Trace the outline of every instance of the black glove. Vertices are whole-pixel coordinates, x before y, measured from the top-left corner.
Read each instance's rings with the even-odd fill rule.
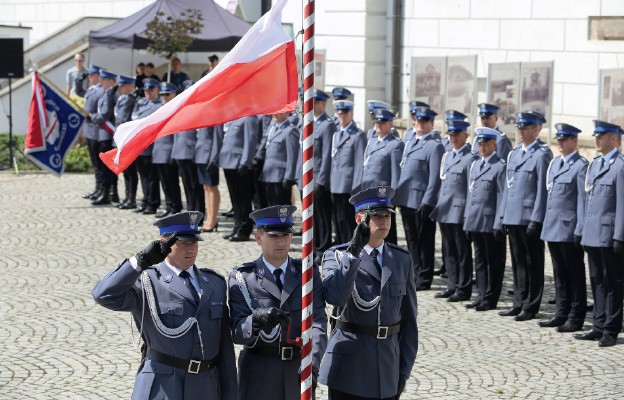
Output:
[[[93,122],[91,117],[88,113],[85,117],[85,121],[89,123],[92,123]]]
[[[276,326],[282,322],[287,322],[290,318],[290,314],[276,307],[265,307],[261,308],[253,309],[252,316],[252,324],[254,329],[261,329],[272,328]]]
[[[421,219],[430,219],[430,215],[433,211],[433,207],[430,206],[425,204],[421,204],[419,208],[418,207],[417,212]]]
[[[312,372],[312,392],[314,393],[316,391],[317,385],[317,380],[318,372]]]
[[[354,231],[353,236],[347,248],[350,253],[358,258],[360,253],[364,247],[369,242],[370,238],[370,228],[369,224],[370,220],[370,216],[367,212],[365,219],[358,224]]]
[[[237,170],[238,174],[243,177],[248,175],[250,173],[250,169],[246,166],[245,165],[241,165]]]
[[[143,250],[136,254],[137,264],[142,271],[165,260],[166,256],[171,252],[171,248],[177,240],[176,234],[174,233],[165,241],[159,240],[153,241]]]
[[[287,179],[283,179],[285,180],[282,180],[282,187],[285,191],[289,191],[295,183],[296,182]]]
[[[504,240],[505,236],[505,235],[502,230],[495,230],[494,229],[493,234],[495,241],[499,241],[499,242]]]
[[[532,238],[539,238],[541,233],[542,227],[543,226],[539,223],[534,221],[530,221],[527,227],[526,231],[528,236]]]
[[[209,174],[214,174],[218,173],[218,167],[214,162],[210,162],[207,166],[207,169],[206,169]]]
[[[403,375],[400,375],[399,378],[398,385],[398,389],[396,399],[398,400],[403,391],[404,391],[407,379],[407,377]]]
[[[581,241],[582,241],[582,237],[577,235],[574,235],[574,243],[575,247],[580,248],[582,248]]]
[[[613,245],[613,249],[615,253],[621,257],[624,256],[624,242],[616,240],[614,240]]]

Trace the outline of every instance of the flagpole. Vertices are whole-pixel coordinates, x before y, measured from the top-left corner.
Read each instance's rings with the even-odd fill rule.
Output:
[[[301,362],[301,400],[312,400],[312,340],[313,304],[313,209],[314,182],[313,153],[314,138],[313,133],[314,127],[313,122],[314,70],[314,19],[315,5],[314,0],[303,0],[304,7],[303,16],[304,39],[303,44],[303,75],[304,101],[303,108],[302,173],[303,194],[302,203],[303,212],[302,241],[302,258],[303,262],[302,279],[302,324],[301,328],[303,343]]]

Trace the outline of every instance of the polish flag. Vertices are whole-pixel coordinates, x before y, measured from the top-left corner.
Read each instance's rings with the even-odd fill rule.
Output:
[[[46,138],[49,126],[48,115],[46,109],[43,91],[38,72],[33,72],[31,103],[29,111],[28,125],[27,134],[25,140],[25,153],[41,151],[46,149]]]
[[[246,116],[261,114],[270,114],[293,111],[298,99],[298,82],[296,60],[293,40],[283,30],[281,24],[281,12],[287,0],[279,0],[244,36],[213,71],[152,114],[142,119],[125,123],[118,127],[114,136],[117,148],[105,153],[101,153],[100,158],[116,175],[125,170],[148,146],[161,137],[193,129],[218,125]]]

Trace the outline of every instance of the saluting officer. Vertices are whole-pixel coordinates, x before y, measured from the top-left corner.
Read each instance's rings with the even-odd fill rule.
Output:
[[[160,229],[160,239],[152,242],[134,257],[125,260],[96,284],[92,294],[97,303],[110,310],[130,312],[144,342],[142,350],[143,357],[137,373],[132,399],[204,399],[237,400],[236,372],[234,350],[229,323],[225,279],[209,268],[196,268],[195,261],[197,256],[200,227],[199,223],[203,216],[200,212],[182,212],[159,220],[154,224]]]
[[[258,143],[258,130],[259,122],[257,116],[248,116],[223,124],[224,136],[219,158],[219,167],[223,168],[234,213],[234,226],[232,232],[223,236],[223,238],[235,242],[248,240],[253,228],[253,223],[249,216],[252,211],[253,190],[254,184],[252,170],[253,157],[257,149]]]
[[[119,202],[117,190],[117,177],[104,163],[99,157],[99,153],[107,152],[113,148],[113,133],[103,127],[106,122],[114,122],[114,112],[116,100],[116,85],[117,75],[102,69],[100,72],[100,82],[103,93],[98,99],[96,112],[89,114],[91,122],[97,126],[98,160],[97,174],[99,175],[101,184],[102,191],[98,197],[92,201],[91,205],[106,205],[115,202]],[[113,186],[114,182],[113,196],[111,197]]]
[[[539,311],[543,291],[544,279],[544,243],[540,238],[546,207],[547,192],[546,175],[549,163],[552,159],[552,153],[548,147],[537,140],[543,124],[547,122],[542,115],[536,112],[530,111],[517,114],[517,125],[521,142],[508,156],[506,179],[507,179],[507,188],[502,222],[509,235],[509,239],[512,263],[514,292],[513,307],[498,314],[505,316],[515,316],[516,321],[532,320]]]
[[[475,140],[478,144],[480,159],[472,162],[470,167],[468,185],[468,192],[465,211],[464,231],[468,233],[474,246],[474,254],[477,296],[474,301],[466,305],[466,308],[472,308],[480,312],[495,309],[499,300],[502,289],[505,265],[506,253],[505,235],[501,230],[501,222],[498,216],[502,213],[502,209],[505,192],[505,180],[506,164],[496,151],[498,132],[490,128],[481,127],[474,130],[476,135]]]
[[[624,158],[618,149],[621,143],[622,128],[617,125],[594,119],[596,148],[601,155],[592,160],[587,169],[585,187],[587,198],[581,242],[588,256],[590,279],[594,301],[592,316],[592,329],[582,334],[574,335],[577,340],[599,340],[599,347],[608,347],[616,344],[617,337],[622,328],[624,263]]]
[[[264,187],[268,204],[271,206],[282,204],[291,204],[292,186],[296,184],[296,180],[297,162],[299,150],[299,133],[295,127],[291,125],[288,119],[289,113],[278,113],[273,116],[273,122],[270,126],[265,140],[261,144],[265,149],[265,159],[260,177],[260,181],[264,183]]]
[[[355,210],[349,200],[352,194],[360,191],[364,154],[367,142],[365,133],[359,129],[353,120],[353,102],[346,100],[338,100],[333,102],[338,120],[338,131],[334,134],[332,142],[332,158],[330,186],[333,204],[332,215],[336,236],[336,242],[343,243],[349,241],[355,226]]]
[[[88,115],[83,126],[83,135],[87,142],[87,146],[89,153],[91,164],[94,171],[95,179],[95,190],[82,196],[83,198],[93,200],[97,199],[100,195],[102,190],[100,176],[98,173],[99,164],[98,135],[98,124],[92,121]],[[104,93],[100,83],[100,67],[93,65],[89,69],[89,87],[86,91],[84,98],[84,109],[88,114],[97,113],[97,106],[99,99]]]
[[[335,87],[332,91],[332,95],[334,100],[334,104],[337,101],[344,100],[348,100],[352,93],[350,90],[344,87]],[[337,110],[335,110],[335,114],[333,115],[331,119],[336,125],[339,130],[339,128],[340,122],[339,122]]]
[[[140,205],[134,212],[146,214],[156,214],[158,208],[160,204],[160,192],[158,174],[155,167],[152,164],[152,150],[155,145],[151,144],[137,157],[136,162],[137,169],[141,183],[143,198]],[[149,116],[162,106],[162,102],[159,95],[159,81],[152,78],[143,78],[143,86],[144,96],[137,101],[132,116],[133,121]]]
[[[478,110],[482,126],[496,130],[498,132],[496,154],[505,161],[509,153],[512,149],[512,145],[511,142],[504,132],[501,131],[497,125],[499,107],[493,104],[485,103],[480,103],[478,106]],[[473,144],[472,150],[474,153],[478,153],[478,146],[476,140]]]
[[[571,125],[560,123],[555,125],[558,149],[561,154],[550,162],[546,179],[548,195],[541,239],[547,242],[552,261],[555,280],[556,298],[556,311],[554,317],[538,323],[542,327],[557,327],[557,332],[573,332],[582,328],[587,309],[584,253],[580,243],[582,233],[585,199],[584,185],[588,161],[577,152],[579,129]]]
[[[415,128],[416,134],[405,146],[400,164],[401,171],[394,204],[400,208],[408,248],[414,265],[417,290],[429,290],[433,279],[435,239],[436,226],[430,215],[437,202],[441,182],[440,177],[441,158],[444,153],[444,149],[439,139],[432,138],[434,119],[437,114],[431,109],[424,107],[416,107],[414,111],[416,122]]]
[[[137,100],[137,96],[135,92],[135,78],[119,75],[118,80],[120,95],[116,102],[114,111],[115,123],[117,127],[122,124],[131,120],[133,110]],[[132,162],[123,172],[125,187],[125,197],[118,207],[121,209],[136,209],[136,195],[138,187],[138,175],[135,162]]]
[[[300,382],[301,352],[300,343],[301,329],[302,259],[293,259],[288,255],[292,238],[292,215],[297,207],[289,205],[278,205],[255,211],[251,215],[257,226],[255,238],[262,251],[260,257],[254,261],[235,266],[229,276],[229,302],[231,310],[232,328],[235,343],[244,345],[238,360],[239,374],[239,400],[294,400],[300,398]],[[319,271],[316,266],[313,271],[314,303],[312,332],[313,384],[314,390],[321,360],[327,344],[327,318],[322,283]]]
[[[400,247],[385,241],[390,229],[394,190],[386,185],[367,189],[353,196],[350,201],[355,206],[357,226],[350,242],[329,249],[325,254],[323,264],[323,283],[327,302],[334,306],[333,317],[335,321],[325,356],[322,361],[319,381],[329,387],[329,398],[333,400],[398,399],[412,370],[418,348],[417,303],[412,264],[408,252]]]
[[[471,146],[467,142],[468,134],[467,129],[471,125],[460,117],[456,120],[456,111],[450,110],[446,112],[449,139],[452,149],[443,154],[439,172],[441,183],[437,203],[430,217],[440,224],[442,240],[442,254],[448,277],[446,290],[435,295],[436,298],[448,298],[449,303],[468,300],[472,293],[472,279],[473,273],[472,252],[469,239],[463,229],[464,213],[467,195],[469,170],[472,163],[477,157],[471,150]]]

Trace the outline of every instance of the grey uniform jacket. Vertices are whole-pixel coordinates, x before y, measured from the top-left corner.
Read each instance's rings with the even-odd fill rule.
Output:
[[[330,188],[331,160],[331,155],[332,139],[333,135],[336,130],[336,126],[325,112],[324,113],[315,119],[314,126],[314,184],[323,186],[328,189]],[[303,146],[301,146],[298,156],[297,169],[297,180],[299,188],[303,191],[302,180],[302,156]],[[300,142],[302,142],[303,134],[303,129],[300,132]]]
[[[441,143],[430,134],[423,139],[419,139],[417,144],[415,139],[406,143],[402,156],[400,164],[400,177],[393,202],[394,205],[416,209],[422,204],[424,204],[434,207],[437,203],[439,190],[441,182],[440,177],[440,167],[442,155],[444,154],[444,149]]]
[[[115,87],[110,87],[105,90],[102,96],[98,100],[96,113],[91,113],[90,116],[94,124],[97,124],[98,128],[98,141],[105,141],[113,139],[113,135],[101,126],[105,122],[109,122],[114,123],[114,113],[116,101]]]
[[[142,290],[141,280],[144,276],[134,269],[128,259],[97,283],[91,294],[97,303],[111,310],[130,312],[148,347],[167,355],[186,360],[208,360],[218,357],[216,367],[197,374],[146,358],[141,362],[137,374],[132,399],[140,400],[149,399],[178,399],[237,400],[237,390],[234,351],[230,329],[226,299],[226,282],[221,276],[209,269],[195,269],[201,288],[201,298],[197,304],[182,278],[178,277],[164,262],[145,272],[151,280],[158,316],[165,326],[172,328],[182,325],[188,318],[196,317],[202,335],[203,359],[197,325],[178,338],[167,338],[157,330]]]
[[[443,161],[440,172],[441,182],[437,204],[430,217],[440,223],[455,224],[463,224],[468,187],[468,177],[472,163],[478,156],[471,152],[470,144],[466,144],[459,150],[454,158],[452,150],[446,153],[443,157]]]
[[[367,142],[365,133],[353,122],[343,134],[340,134],[342,128],[338,127],[333,137],[332,144],[332,150],[331,179],[330,189],[331,193],[344,194],[354,194],[361,190],[362,171],[364,159],[364,154]]]
[[[403,154],[404,144],[402,141],[391,134],[379,141],[377,136],[373,136],[369,140],[365,150],[361,181],[361,190],[377,186],[390,186],[395,189],[399,181],[401,156]]]
[[[275,282],[275,278],[263,261],[261,256],[255,261],[236,266],[231,273],[229,279],[229,301],[231,312],[231,327],[235,343],[251,347],[274,348],[276,353],[279,353],[277,340],[269,344],[259,338],[259,332],[254,331],[252,321],[252,311],[247,304],[237,278],[239,272],[247,288],[252,308],[265,307],[277,307],[290,313],[291,322],[290,329],[290,340],[301,336],[301,319],[302,315],[301,298],[301,260],[289,258],[288,266],[284,272],[284,282],[281,294]],[[287,400],[299,398],[299,377],[300,359],[286,361],[276,358],[242,352],[239,357],[240,389],[240,399],[277,400]],[[327,345],[327,318],[323,293],[323,286],[318,268],[314,268],[313,277],[313,300],[314,304],[312,334],[312,353],[314,374],[318,372],[320,363]],[[281,327],[282,331],[280,347],[288,347],[295,346],[287,341],[287,324],[283,323]],[[283,374],[284,385],[277,385],[282,379],[270,379],[271,374]],[[283,398],[284,392],[296,395]]]
[[[584,187],[588,161],[576,152],[567,163],[561,166],[562,157],[560,156],[552,160],[549,166],[546,180],[548,192],[544,222],[541,236],[541,240],[552,242],[574,242],[574,236],[581,236],[582,232],[585,202],[586,195]]]
[[[502,209],[505,192],[505,182],[506,164],[504,160],[498,156],[498,153],[494,153],[481,169],[482,159],[475,160],[471,165],[469,173],[467,199],[466,199],[464,231],[469,232],[480,232],[489,233],[495,230],[500,230],[501,226],[499,217],[502,213]]]
[[[98,109],[98,102],[100,97],[104,94],[104,90],[102,90],[101,85],[97,84],[89,87],[86,92],[84,98],[84,109],[89,115],[97,113]],[[97,140],[99,127],[97,123],[85,121],[83,128],[83,132],[85,139]]]
[[[530,221],[542,223],[545,215],[547,194],[546,179],[546,172],[549,164],[552,159],[552,154],[549,148],[538,143],[534,143],[523,156],[521,145],[517,146],[508,156],[506,177],[507,181],[503,207],[503,224],[508,225],[528,225]]]
[[[199,128],[197,135],[197,141],[195,145],[194,160],[195,164],[208,164],[212,162],[218,165],[219,157],[223,141],[223,125],[218,125],[213,127]]]
[[[284,180],[295,181],[297,168],[297,161],[299,150],[299,133],[295,127],[287,120],[280,124],[271,124],[266,137],[266,141],[263,141],[266,152],[264,165],[259,179],[261,182],[274,183],[280,183]]]
[[[255,116],[249,116],[224,124],[224,136],[219,158],[219,167],[226,169],[237,169],[243,165],[251,169],[254,155],[257,149],[258,141],[258,118]]]
[[[170,164],[172,161],[172,153],[174,140],[173,135],[168,135],[158,139],[153,143],[152,154],[152,164]]]
[[[600,169],[601,156],[594,159],[588,168],[586,189],[588,189],[581,245],[593,247],[609,247],[613,246],[613,240],[624,241],[624,156],[618,152]]]
[[[496,152],[502,159],[506,160],[509,153],[512,149],[512,145],[511,142],[504,132],[502,132],[498,127],[494,128],[500,133],[496,139],[496,146],[497,144]],[[478,144],[477,140],[474,140],[472,150],[476,154],[478,154]]]
[[[115,125],[118,126],[122,124],[131,120],[132,114],[135,104],[137,100],[137,96],[133,93],[126,95],[121,95],[117,100],[115,107],[114,113],[115,121]]]
[[[363,250],[358,259],[346,252],[347,244],[336,246],[325,252],[323,264],[323,280],[326,302],[339,308],[333,312],[342,321],[370,327],[389,326],[400,323],[400,332],[385,339],[335,329],[331,334],[326,353],[321,365],[319,381],[333,389],[362,397],[385,398],[396,396],[399,376],[409,377],[416,358],[418,348],[417,303],[412,263],[408,252],[398,246],[386,243],[383,248],[382,269],[381,275],[370,256]],[[362,300],[369,301],[380,295],[380,302],[371,311],[363,311],[354,302],[352,291],[354,285]]]
[[[197,139],[197,130],[188,130],[186,131],[180,132],[173,135],[173,146],[171,158],[175,160],[193,160],[194,156]]]
[[[162,102],[160,98],[157,98],[153,100],[150,100],[144,97],[138,99],[135,105],[135,107],[132,113],[132,120],[137,120],[149,116],[157,110],[162,106]],[[152,152],[153,144],[145,149],[140,155],[143,156],[151,156]]]

